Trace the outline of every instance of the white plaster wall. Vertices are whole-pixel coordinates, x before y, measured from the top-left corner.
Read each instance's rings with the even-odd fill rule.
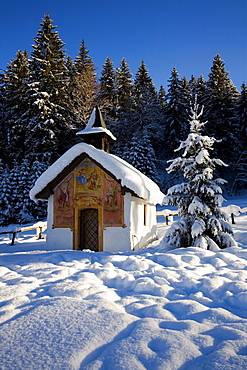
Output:
[[[156,213],[156,209],[155,205],[148,204],[147,205],[144,200],[134,197],[132,197],[131,206],[131,229],[132,245],[132,249],[137,249],[145,246],[152,241],[157,237]],[[144,226],[144,204],[146,204],[146,224]]]
[[[103,251],[114,252],[125,252],[143,247],[156,238],[157,227],[156,226],[156,208],[154,205],[146,204],[146,225],[144,225],[144,206],[145,202],[141,199],[134,197],[129,193],[124,196],[124,223],[126,227],[106,227],[103,231]],[[53,217],[54,209],[53,204],[54,196],[50,196],[48,203],[48,216],[47,221],[48,225],[47,230],[47,245],[49,249],[73,249],[73,233],[70,228],[52,228],[53,222]]]
[[[124,223],[126,227],[106,227],[103,233],[103,251],[114,252],[126,252],[131,250],[130,224],[131,202],[131,197],[130,193],[126,193],[124,197]]]
[[[104,230],[103,237],[103,251],[112,252],[127,252],[131,250],[131,246],[129,234],[129,230],[126,229],[128,228],[116,227],[106,227],[106,230]]]
[[[73,234],[70,228],[52,228],[53,220],[53,216],[54,210],[53,203],[54,197],[53,195],[49,197],[48,203],[47,230],[47,237],[46,241],[47,243],[47,247],[50,249],[73,249]]]

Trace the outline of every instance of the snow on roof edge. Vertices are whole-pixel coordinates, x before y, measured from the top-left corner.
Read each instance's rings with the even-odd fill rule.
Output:
[[[72,147],[47,169],[37,180],[30,192],[30,198],[33,200],[37,200],[36,195],[38,194],[52,181],[77,157],[84,153],[103,166],[107,170],[114,175],[117,180],[120,180],[122,186],[125,186],[134,192],[139,197],[144,199],[153,204],[162,204],[164,195],[160,190],[157,184],[131,165],[122,159],[112,154],[107,153],[88,144],[80,143]]]
[[[76,135],[80,135],[96,133],[104,132],[110,136],[113,140],[116,140],[116,137],[112,134],[110,130],[100,127],[94,127],[90,128],[85,128],[85,129],[80,131],[76,133]]]

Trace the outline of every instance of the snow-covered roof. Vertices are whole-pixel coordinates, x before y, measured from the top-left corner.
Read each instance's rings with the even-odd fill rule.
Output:
[[[111,131],[105,128],[99,127],[94,127],[92,128],[85,128],[85,129],[80,131],[76,133],[76,135],[89,134],[99,133],[103,132],[110,136],[113,140],[116,140],[116,138],[111,132]]]
[[[96,162],[109,172],[120,182],[121,186],[127,188],[139,197],[144,199],[153,204],[161,204],[165,195],[160,190],[157,184],[127,162],[116,156],[103,151],[85,143],[79,143],[74,146],[65,153],[38,178],[33,188],[31,189],[30,194],[32,200],[44,199],[38,196],[52,181],[58,177],[58,175],[76,159],[84,153],[89,156],[92,160]]]
[[[104,121],[100,111],[98,107],[95,107],[93,110],[88,122],[84,130],[82,130],[76,133],[76,135],[93,134],[97,133],[101,133],[103,132],[110,136],[113,140],[116,140],[116,137],[112,134],[110,130],[107,129]]]

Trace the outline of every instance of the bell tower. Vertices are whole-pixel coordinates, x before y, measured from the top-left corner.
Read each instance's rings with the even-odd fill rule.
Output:
[[[115,136],[111,133],[111,131],[106,128],[106,125],[99,108],[96,106],[93,110],[89,120],[84,130],[77,132],[77,135],[83,135],[83,140],[85,143],[93,145],[95,148],[103,150],[109,153],[109,149],[110,141],[112,140],[116,140]]]

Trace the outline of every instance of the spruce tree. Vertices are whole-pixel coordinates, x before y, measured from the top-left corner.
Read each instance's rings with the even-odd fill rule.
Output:
[[[29,102],[29,108],[25,118],[28,123],[28,135],[25,142],[25,149],[30,158],[34,158],[38,157],[40,161],[50,164],[56,159],[70,146],[71,128],[68,123],[66,105],[66,89],[68,85],[67,69],[65,65],[65,51],[63,50],[64,44],[59,37],[56,27],[47,13],[41,23],[41,28],[37,34],[31,55],[29,86],[29,90],[27,93],[27,98]]]
[[[23,198],[23,194],[19,190],[19,166],[17,162],[18,161],[14,161],[12,167],[13,168],[9,170],[7,166],[2,177],[2,181],[1,185],[2,189],[1,196],[1,221],[3,225],[6,225],[14,223],[18,223],[19,219],[19,213]]]
[[[215,158],[211,159],[209,151],[212,150],[216,139],[212,137],[202,135],[201,130],[205,123],[200,123],[200,117],[202,113],[198,114],[198,106],[195,102],[194,109],[191,110],[190,123],[190,132],[186,140],[181,141],[179,148],[175,151],[184,150],[183,155],[169,161],[170,165],[166,171],[170,172],[181,170],[186,181],[180,184],[175,185],[169,189],[165,201],[172,206],[177,206],[180,217],[180,220],[172,224],[165,237],[165,241],[172,247],[197,247],[205,249],[216,250],[237,245],[232,236],[232,230],[230,224],[226,221],[226,216],[221,210],[223,200],[221,185],[226,182],[219,178],[214,178],[214,171],[217,165],[224,166],[224,162]]]
[[[5,148],[7,139],[5,134],[4,115],[5,115],[4,102],[3,92],[2,85],[3,74],[1,72],[0,75],[0,148]],[[3,150],[0,150],[0,158],[2,161],[4,153]]]
[[[178,146],[179,142],[179,138],[184,139],[188,132],[186,123],[188,118],[188,112],[187,114],[188,106],[187,96],[183,87],[182,82],[179,78],[179,75],[175,67],[174,67],[172,71],[170,79],[168,81],[167,103],[165,107],[165,115],[163,139],[166,143],[163,153],[166,159],[171,158],[174,154],[174,149]]]
[[[181,85],[184,93],[184,100],[186,105],[190,105],[191,101],[191,89],[190,84],[186,77],[184,76],[181,81]]]
[[[28,159],[23,159],[19,165],[16,160],[14,161],[10,170],[7,165],[1,170],[0,179],[0,185],[2,190],[0,194],[0,225],[7,225],[13,223],[21,224],[38,220],[46,218],[46,205],[42,202],[33,202],[30,198],[29,193],[38,177],[44,172],[47,166],[36,160],[31,166]]]
[[[98,105],[100,106],[102,114],[103,114],[106,121],[112,117],[114,118],[116,114],[116,91],[115,70],[112,62],[110,58],[108,57],[105,62],[102,69],[101,76],[99,79],[99,82],[97,98]]]
[[[29,193],[33,185],[31,181],[31,171],[30,164],[28,160],[29,159],[23,159],[19,167],[19,179],[18,184],[19,182],[18,190],[19,194],[21,194],[20,200],[19,213],[18,217],[20,223],[25,223],[33,221],[33,217],[30,211],[33,201],[31,201]]]
[[[87,50],[84,40],[82,40],[78,53],[73,64],[73,68],[70,71],[70,81],[68,89],[69,93],[68,98],[68,106],[71,113],[74,119],[75,126],[79,129],[83,129],[87,123],[90,116],[95,105],[96,101],[97,83],[96,74],[96,70],[92,59],[89,54],[89,50]]]
[[[159,103],[162,109],[164,109],[166,104],[166,92],[163,86],[164,85],[161,85],[158,93],[158,97]]]
[[[34,220],[41,220],[47,217],[47,204],[41,201],[36,202],[32,201],[29,198],[29,202],[27,199],[27,204],[25,204],[25,208],[28,210],[28,214],[31,215]],[[33,187],[36,181],[41,175],[48,167],[46,163],[42,163],[37,158],[30,166],[30,187],[29,191]]]
[[[116,68],[116,77],[117,109],[120,114],[127,111],[131,109],[133,104],[132,100],[133,84],[133,80],[132,78],[133,76],[130,70],[127,62],[125,58],[122,58],[119,68]]]
[[[9,174],[9,168],[6,166],[2,172],[1,174],[0,181],[1,190],[0,195],[0,225],[6,226],[9,222],[9,218],[11,206],[10,204],[11,194],[11,186]]]
[[[134,84],[134,94],[135,100],[141,108],[143,106],[145,107],[150,100],[152,104],[157,102],[157,92],[152,79],[150,76],[144,61],[142,60],[141,64],[136,74]]]
[[[190,79],[189,84],[191,94],[192,102],[194,99],[196,95],[197,97],[197,101],[200,105],[204,98],[206,87],[206,82],[203,76],[201,74],[199,78],[196,79],[193,74]]]
[[[142,61],[140,66],[137,72],[135,77],[133,94],[134,100],[134,114],[132,119],[133,121],[133,127],[135,131],[139,130],[147,130],[153,147],[156,151],[160,142],[160,130],[162,117],[161,114],[161,107],[158,94],[152,79],[150,76],[144,61]]]
[[[197,93],[197,86],[196,88],[197,84],[197,80],[195,76],[193,75],[191,75],[191,77],[189,81],[189,88],[192,98],[193,99]]]
[[[146,129],[144,129],[143,132],[136,132],[133,137],[128,147],[128,151],[125,155],[124,159],[148,177],[158,184],[160,183],[160,176],[157,169],[155,152],[154,151]]]
[[[236,107],[238,124],[238,140],[239,144],[238,146],[240,151],[246,151],[247,149],[247,86],[246,84],[242,84],[241,89],[241,93],[238,100]]]
[[[23,144],[25,140],[27,128],[23,119],[24,116],[28,108],[28,104],[26,100],[27,82],[29,75],[29,62],[27,52],[18,50],[15,59],[11,60],[6,69],[2,79],[2,98],[3,106],[2,108],[4,112],[2,119],[2,153],[0,157],[3,161],[11,166],[14,159],[20,162],[24,156],[25,148]]]
[[[237,103],[236,107],[238,124],[237,125],[237,149],[239,154],[236,162],[234,167],[235,169],[236,176],[233,182],[232,187],[232,192],[236,193],[238,191],[246,187],[247,183],[247,85],[242,83],[241,90],[241,94]]]
[[[229,155],[232,161],[236,160],[238,153],[234,152],[237,145],[237,139],[236,135],[237,125],[237,120],[235,110],[235,106],[238,96],[238,91],[229,77],[229,72],[226,72],[224,62],[218,53],[214,59],[210,74],[206,86],[203,102],[205,109],[204,119],[208,121],[207,129],[210,135],[214,136],[217,139],[222,140],[221,144],[215,148],[215,154],[225,160],[229,160]]]
[[[133,83],[132,74],[125,58],[122,58],[119,68],[116,68],[116,120],[109,123],[109,128],[113,133],[117,139],[117,140],[112,147],[113,152],[122,158],[132,137],[133,131],[132,123],[133,113]]]

